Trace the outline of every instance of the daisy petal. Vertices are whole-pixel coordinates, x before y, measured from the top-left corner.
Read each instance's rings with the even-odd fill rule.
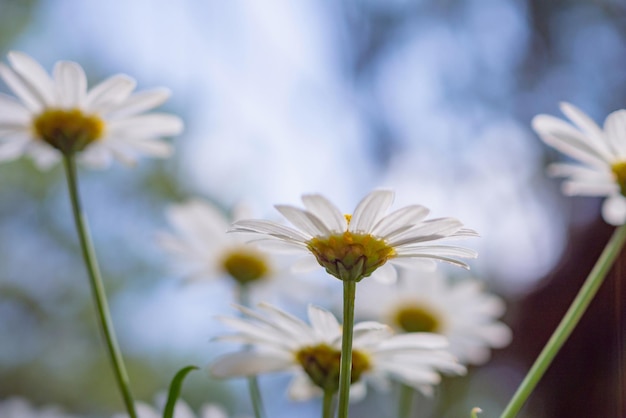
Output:
[[[210,371],[215,377],[230,377],[253,376],[264,373],[282,371],[289,369],[293,365],[289,359],[282,357],[278,357],[269,353],[262,353],[251,351],[243,351],[226,355],[220,358],[211,366]]]
[[[346,231],[347,223],[345,218],[339,209],[323,196],[319,195],[305,195],[301,197],[306,209],[322,221],[323,221],[328,229],[334,232],[341,232]]]
[[[612,154],[605,141],[603,132],[594,121],[577,107],[567,102],[561,102],[560,107],[561,111],[576,125],[586,134],[588,139],[592,142],[594,147],[604,155],[608,157]]]
[[[437,266],[434,260],[425,259],[419,258],[409,258],[397,257],[390,260],[390,264],[391,263],[405,269],[417,270],[421,272],[432,272],[436,270]]]
[[[288,241],[303,242],[307,241],[312,237],[307,237],[296,230],[271,221],[259,220],[240,220],[232,224],[230,232],[247,232],[265,234]]]
[[[99,141],[89,146],[85,151],[80,154],[79,159],[81,160],[89,166],[95,168],[105,168],[109,166],[115,157],[116,159],[126,166],[134,166],[136,159],[129,147],[125,146],[118,141]]]
[[[9,142],[0,143],[0,161],[12,161],[21,157],[28,142],[24,140],[14,140]]]
[[[298,373],[293,378],[290,383],[287,391],[289,396],[292,400],[299,401],[306,401],[316,397],[320,396],[322,393],[321,389],[314,385],[311,381],[309,377],[303,373]]]
[[[429,258],[440,261],[460,267],[467,270],[471,270],[470,269],[469,265],[465,263],[455,259],[448,257],[431,254],[419,255],[413,255],[413,254],[408,257],[420,257]]]
[[[611,113],[607,118],[605,122],[604,128],[606,132],[607,140],[615,152],[617,159],[622,160],[626,160],[626,110],[619,110]]]
[[[81,107],[86,96],[87,84],[86,76],[81,66],[77,63],[65,61],[61,61],[56,64],[54,68],[54,78],[57,89],[57,94],[60,106],[67,108]]]
[[[477,258],[477,253],[475,250],[462,247],[439,245],[426,245],[422,246],[404,246],[396,250],[399,257],[409,257],[433,254],[445,256],[467,258]]]
[[[175,135],[181,132],[183,128],[183,122],[179,117],[168,114],[152,113],[121,119],[116,119],[109,122],[108,127],[110,135],[117,135],[125,137],[130,137],[138,139]]]
[[[397,272],[393,265],[389,263],[387,263],[380,267],[372,274],[372,278],[381,283],[388,284],[392,284],[396,283],[397,279]]]
[[[439,218],[426,221],[411,229],[397,235],[392,238],[388,238],[388,245],[395,247],[413,244],[442,238],[452,234],[459,230],[463,225],[461,222],[453,218]]]
[[[169,89],[162,88],[161,88],[140,92],[133,94],[120,104],[109,109],[111,113],[110,118],[116,118],[132,116],[139,114],[152,109],[162,104],[170,97],[171,93]]]
[[[313,328],[318,332],[320,336],[326,336],[332,339],[334,339],[341,335],[341,326],[334,315],[330,312],[326,310],[313,305],[308,305],[308,318]]]
[[[397,210],[380,220],[372,229],[371,233],[385,238],[389,235],[394,235],[399,233],[424,219],[431,212],[423,206],[419,205],[410,205]]]
[[[565,122],[557,118],[546,115],[539,115],[534,117],[531,123],[533,128],[544,142],[565,154],[580,161],[594,166],[601,167],[605,166],[609,160],[603,152],[598,150],[591,145],[584,135]]]
[[[270,252],[286,254],[296,254],[300,255],[304,251],[308,251],[307,247],[303,243],[291,241],[285,241],[272,237],[254,239],[246,241],[250,244],[255,244],[260,249]]]
[[[12,51],[8,55],[9,62],[15,71],[24,82],[31,90],[32,93],[37,96],[41,104],[51,106],[55,104],[55,94],[53,81],[45,70],[36,60],[25,54],[16,51]]]
[[[563,193],[568,196],[610,196],[619,193],[619,186],[613,182],[605,181],[606,182],[583,181],[566,181],[563,183],[561,188]]]
[[[621,195],[614,195],[605,200],[602,207],[602,214],[605,221],[612,225],[620,226],[626,223],[626,198]]]
[[[135,80],[125,75],[115,75],[103,81],[90,89],[86,96],[84,105],[87,111],[93,113],[104,113],[117,105],[127,99],[136,86]]]
[[[288,205],[275,205],[275,208],[294,225],[310,235],[314,237],[317,236],[330,234],[330,230],[325,225],[325,224],[314,215],[304,210]]]
[[[349,402],[358,402],[362,400],[366,397],[367,393],[367,387],[364,381],[358,381],[350,385],[350,395]]]
[[[351,232],[364,233],[369,233],[375,225],[386,212],[393,202],[394,198],[394,192],[386,190],[376,190],[367,195],[357,206],[353,214],[347,229]]]
[[[37,167],[42,170],[48,170],[58,162],[61,158],[60,154],[54,149],[50,147],[43,143],[30,141],[28,144],[28,149],[26,150],[26,154],[30,155],[34,162]]]
[[[395,335],[393,339],[390,339],[382,343],[378,348],[378,352],[393,352],[402,351],[413,348],[417,348],[429,350],[448,348],[449,344],[447,338],[441,335],[429,333],[408,333]]]
[[[30,87],[16,74],[4,64],[0,63],[0,76],[11,90],[24,104],[31,112],[36,113],[40,112],[44,107],[43,99],[38,96],[36,92]]]
[[[11,97],[0,93],[0,126],[5,123],[10,123],[24,125],[28,123],[30,118],[30,112],[17,101]]]
[[[164,158],[169,156],[173,154],[173,149],[171,145],[164,141],[156,139],[149,139],[139,140],[129,139],[126,143],[128,146],[133,148],[133,150],[145,155],[156,157]]]

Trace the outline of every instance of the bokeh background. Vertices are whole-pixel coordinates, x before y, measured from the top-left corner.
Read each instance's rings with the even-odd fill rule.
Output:
[[[140,89],[166,85],[174,94],[163,110],[179,114],[186,122],[186,132],[173,140],[176,156],[165,161],[145,160],[133,169],[117,164],[107,171],[80,171],[81,188],[106,284],[114,319],[136,397],[148,401],[165,388],[176,370],[190,363],[205,367],[220,353],[237,348],[211,339],[224,330],[213,317],[231,312],[232,287],[222,280],[185,286],[155,242],[156,231],[167,229],[164,208],[191,197],[205,197],[227,210],[242,200],[251,205],[258,217],[275,217],[273,203],[298,203],[300,194],[320,191],[347,212],[373,187],[396,189],[396,207],[417,202],[432,209],[433,216],[455,216],[482,234],[472,244],[481,254],[472,264],[472,274],[508,302],[505,320],[514,331],[513,345],[497,352],[486,366],[472,368],[465,378],[446,379],[433,399],[420,398],[418,417],[461,417],[478,404],[486,417],[497,417],[566,309],[613,230],[599,219],[599,199],[561,197],[558,181],[545,177],[545,165],[562,157],[544,146],[530,128],[530,119],[539,112],[559,115],[558,102],[571,101],[601,123],[609,112],[626,106],[626,6],[621,1],[381,0],[82,1],[62,0],[0,0],[0,54],[5,63],[8,50],[25,51],[49,69],[60,59],[75,60],[85,67],[91,84],[118,72],[137,78]],[[62,169],[39,173],[31,162],[22,160],[0,166],[0,399],[20,394],[37,405],[54,403],[80,416],[105,417],[123,409],[95,324],[87,280],[79,254]],[[521,415],[527,417],[626,417],[624,310],[624,253],[591,308],[538,387]],[[196,409],[205,402],[220,402],[232,414],[251,414],[243,380],[217,381],[203,371],[190,375],[182,395]],[[292,403],[283,395],[288,377],[279,375],[260,378],[270,417],[319,417],[319,402]],[[384,417],[396,401],[391,395],[377,394],[353,408],[357,417]],[[323,296],[339,289],[332,278],[317,277]]]

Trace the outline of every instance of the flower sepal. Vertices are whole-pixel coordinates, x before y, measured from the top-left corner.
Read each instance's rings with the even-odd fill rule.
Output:
[[[395,255],[395,251],[383,241],[368,234],[354,234],[347,231],[340,235],[332,235],[326,238],[316,237],[310,240],[307,245],[319,263],[331,275],[343,281],[351,281],[358,282],[370,275]]]

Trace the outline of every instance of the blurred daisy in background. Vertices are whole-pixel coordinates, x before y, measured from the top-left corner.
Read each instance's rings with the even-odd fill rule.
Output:
[[[221,276],[227,275],[240,285],[245,285],[255,282],[265,280],[272,276],[274,267],[269,255],[253,246],[246,243],[233,234],[226,234],[231,222],[222,211],[214,205],[199,199],[194,199],[183,203],[170,206],[166,212],[167,219],[172,227],[174,232],[161,232],[158,237],[158,241],[162,247],[176,258],[184,276],[190,281],[201,280],[212,280]],[[232,215],[234,219],[238,218],[245,208],[237,208]]]
[[[267,304],[261,304],[259,312],[239,306],[244,318],[220,317],[222,322],[238,332],[234,334],[222,336],[218,340],[238,342],[249,346],[253,349],[225,355],[217,359],[210,368],[212,374],[217,377],[253,376],[273,372],[291,372],[294,376],[288,389],[289,396],[295,400],[307,400],[327,392],[334,393],[338,390],[341,351],[342,327],[331,312],[309,304],[308,313],[309,324],[279,309]],[[351,400],[355,401],[365,398],[367,381],[381,390],[388,390],[391,380],[401,382],[426,394],[432,393],[432,387],[441,381],[440,373],[455,374],[465,374],[465,368],[446,350],[448,343],[445,337],[429,333],[395,334],[389,326],[375,322],[363,322],[355,325],[352,357]]]
[[[4,400],[0,400],[0,417],[5,418],[73,418],[74,416],[63,412],[59,407],[47,405],[48,406],[37,407],[33,406],[28,400],[20,397],[11,397]]]
[[[220,208],[204,200],[193,199],[186,202],[170,206],[165,213],[171,227],[171,232],[162,231],[157,235],[159,245],[173,257],[176,269],[186,281],[209,281],[225,278],[231,279],[240,292],[249,289],[268,297],[276,293],[297,297],[300,291],[310,290],[310,284],[299,283],[291,278],[278,257],[265,251],[252,243],[246,243],[246,237],[239,234],[227,233],[232,220],[250,216],[248,207],[239,205],[233,209],[230,219]]]
[[[206,404],[202,406],[198,414],[194,413],[190,406],[183,400],[179,399],[176,403],[173,416],[175,418],[229,418],[225,410],[219,406],[212,404]],[[161,406],[155,407],[143,402],[136,402],[135,406],[138,418],[161,418],[163,415],[163,411],[166,401],[166,394],[161,394],[157,396],[157,402],[155,402]],[[121,413],[113,416],[112,418],[128,418],[127,413]]]
[[[447,337],[450,345],[448,349],[463,364],[483,364],[490,358],[490,349],[495,348],[502,348],[510,343],[512,336],[510,329],[497,319],[505,313],[505,303],[498,297],[483,291],[483,285],[478,280],[468,279],[453,282],[439,272],[412,272],[404,274],[395,286],[385,285],[373,282],[361,287],[356,301],[355,314],[358,318],[380,321],[401,332],[425,332],[436,333]]]
[[[607,197],[602,206],[602,214],[605,221],[613,225],[623,225],[626,221],[626,110],[618,110],[608,115],[602,129],[589,117],[579,109],[568,103],[561,103],[561,109],[574,125],[549,115],[537,115],[532,122],[533,128],[544,142],[583,164],[560,163],[552,164],[549,168],[549,174],[567,178],[562,187],[564,193],[568,195],[595,196]]]
[[[161,113],[143,113],[162,104],[171,95],[167,89],[157,89],[133,94],[136,84],[135,80],[125,75],[112,76],[88,90],[86,76],[81,66],[75,62],[60,61],[55,64],[52,78],[34,59],[23,53],[14,51],[8,54],[9,66],[0,63],[0,76],[20,101],[0,93],[0,161],[10,161],[25,155],[30,156],[39,168],[47,169],[60,160],[62,154],[80,153],[80,161],[92,167],[104,168],[109,165],[113,157],[127,164],[133,164],[140,155],[164,157],[171,155],[171,146],[158,138],[179,134],[183,128],[183,123],[177,116]]]
[[[456,258],[476,258],[476,252],[467,248],[438,244],[444,240],[477,236],[475,231],[465,228],[461,222],[453,218],[441,218],[424,220],[430,210],[420,205],[407,206],[387,215],[394,199],[394,192],[386,190],[375,190],[363,198],[352,215],[344,215],[337,207],[324,197],[318,194],[301,196],[305,209],[287,205],[276,205],[276,209],[299,229],[291,228],[272,221],[260,220],[241,220],[234,223],[232,230],[260,235],[259,241],[263,241],[268,248],[290,249],[307,255],[299,267],[322,266],[330,274],[342,280],[359,280],[374,274],[382,281],[395,281],[396,272],[392,264],[403,266],[431,264],[433,259],[468,268],[467,264]]]

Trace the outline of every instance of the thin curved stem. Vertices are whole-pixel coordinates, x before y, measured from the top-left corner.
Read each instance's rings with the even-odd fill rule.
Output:
[[[618,255],[619,255],[626,240],[626,224],[616,229],[570,307],[535,362],[502,414],[501,418],[514,418],[522,407],[562,346],[568,338],[584,313],[600,287]]]
[[[265,415],[262,397],[257,377],[255,376],[251,376],[247,378],[248,384],[248,388],[254,414],[255,418],[264,418]],[[238,301],[242,306],[250,307],[249,289],[248,289],[247,285],[240,285],[237,287],[238,291]]]
[[[409,418],[411,415],[413,403],[415,389],[405,384],[401,384],[400,389],[400,396],[398,414],[398,418]]]
[[[349,394],[351,381],[352,357],[352,346],[354,322],[354,309],[356,290],[356,281],[348,280],[343,280],[343,323],[342,348],[340,362],[339,397],[338,418],[347,418],[349,407]]]
[[[114,330],[107,303],[106,296],[93,245],[91,240],[85,215],[82,210],[79,196],[75,162],[72,155],[64,155],[63,159],[73,214],[84,261],[87,269],[99,323],[113,368],[115,378],[129,416],[133,418],[137,417],[128,377],[120,350],[117,343]]]

